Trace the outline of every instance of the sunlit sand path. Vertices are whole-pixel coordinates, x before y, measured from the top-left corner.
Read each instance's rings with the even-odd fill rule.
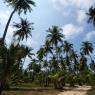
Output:
[[[91,88],[91,86],[82,86],[84,87],[73,88],[69,90],[68,91],[68,87],[67,89],[66,87],[67,91],[64,91],[58,94],[59,95],[86,95],[87,91],[89,91]]]

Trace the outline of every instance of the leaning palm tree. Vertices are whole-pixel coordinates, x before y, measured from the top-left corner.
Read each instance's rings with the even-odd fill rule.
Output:
[[[91,55],[89,54],[93,53],[93,47],[92,43],[91,43],[87,41],[86,41],[82,43],[81,52],[85,54],[85,55],[89,55],[91,59],[92,62],[92,60]]]
[[[14,26],[16,29],[14,32],[15,32],[14,35],[14,37],[17,36],[19,43],[21,39],[23,42],[24,38],[26,38],[26,41],[29,36],[32,37],[31,30],[33,30],[33,29],[32,25],[31,27],[32,23],[29,23],[26,18],[25,20],[21,18],[21,22],[19,23],[15,23]]]
[[[93,23],[94,27],[95,25],[95,8],[94,7],[90,7],[89,12],[86,14],[89,16],[88,23]]]
[[[14,9],[9,18],[4,31],[2,41],[4,42],[8,29],[10,22],[15,12],[18,12],[19,16],[23,11],[26,15],[27,10],[28,12],[28,9],[30,13],[32,9],[31,6],[32,4],[34,6],[35,5],[34,1],[30,0],[5,0],[5,3],[6,1],[9,5],[10,6]]]

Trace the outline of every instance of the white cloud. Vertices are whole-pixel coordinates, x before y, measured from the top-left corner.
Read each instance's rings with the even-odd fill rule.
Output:
[[[59,5],[60,9],[62,6],[63,8],[70,7],[70,6],[73,7],[84,9],[88,9],[90,6],[95,4],[95,0],[52,0],[52,1],[54,4],[55,5],[58,7]]]
[[[79,25],[83,24],[87,21],[86,18],[87,16],[85,12],[86,11],[80,10],[77,12],[77,18],[78,16],[77,21]]]
[[[63,31],[64,36],[65,34],[66,39],[72,39],[76,37],[82,33],[83,33],[83,27],[78,26],[71,24],[67,24],[62,27]]]
[[[83,40],[92,40],[95,36],[95,31],[90,31],[92,32],[87,33],[85,39]]]
[[[5,11],[5,12],[0,10],[0,23],[1,25],[5,25],[7,20],[8,20],[9,16],[9,11]]]
[[[79,25],[82,24],[82,26],[86,18],[86,13],[90,7],[95,5],[95,0],[50,0],[52,1],[54,6],[57,10],[61,12],[61,14],[69,19],[71,18],[71,20],[73,16],[75,19],[74,18],[75,22],[77,22]]]
[[[13,33],[15,29],[16,28],[14,28],[11,26],[9,26],[7,35],[6,36],[6,43],[9,44],[11,43],[13,35]]]

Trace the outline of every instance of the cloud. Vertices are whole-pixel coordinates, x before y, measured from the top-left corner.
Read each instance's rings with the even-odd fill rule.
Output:
[[[70,7],[75,7],[81,9],[79,8],[83,9],[87,9],[91,6],[95,4],[95,0],[50,0],[54,3],[53,4],[60,8],[63,8],[61,7],[65,8],[69,7],[70,10]]]
[[[1,25],[5,25],[7,20],[8,20],[9,16],[9,11],[5,11],[5,12],[0,10],[0,23]]]
[[[86,11],[80,10],[77,12],[77,21],[79,25],[80,25],[84,24],[87,20],[86,21],[87,16],[85,12]]]
[[[76,23],[77,21],[77,24],[83,24],[87,16],[86,17],[86,13],[90,7],[95,5],[95,0],[51,0],[55,8],[56,9],[61,12],[61,13],[63,16],[68,18],[69,19],[73,17]]]
[[[93,39],[95,36],[95,31],[90,31],[92,32],[87,33],[85,39],[83,40],[93,40]]]
[[[15,28],[12,27],[14,26],[9,26],[7,35],[6,36],[6,42],[8,46],[11,42],[13,37],[13,33],[15,29]]]
[[[67,24],[62,27],[63,31],[64,36],[65,34],[66,39],[72,39],[76,37],[82,33],[83,33],[83,27],[78,26],[71,24]]]

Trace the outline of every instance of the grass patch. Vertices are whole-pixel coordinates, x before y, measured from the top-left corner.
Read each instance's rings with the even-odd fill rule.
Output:
[[[23,91],[5,91],[5,93],[4,91],[2,95],[26,95],[27,93]]]
[[[51,90],[43,90],[41,91],[9,91],[3,92],[3,94],[1,95],[59,95],[57,94],[61,91]]]

